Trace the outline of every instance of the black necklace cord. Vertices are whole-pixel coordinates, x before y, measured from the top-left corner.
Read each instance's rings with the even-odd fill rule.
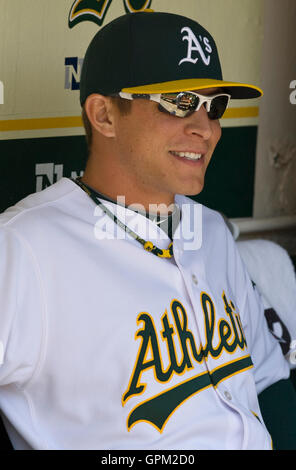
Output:
[[[173,258],[173,242],[170,243],[167,249],[160,249],[154,245],[151,241],[147,241],[141,238],[114,215],[96,196],[94,192],[90,190],[90,188],[83,184],[80,177],[71,180],[76,183],[79,187],[85,191],[88,195],[96,204],[100,206],[104,213],[110,217],[115,223],[133,238],[141,244],[145,250],[152,253],[157,256],[161,258]]]

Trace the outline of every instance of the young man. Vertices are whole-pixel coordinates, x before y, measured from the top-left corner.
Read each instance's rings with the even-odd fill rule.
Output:
[[[254,86],[223,81],[216,46],[210,34],[196,22],[178,15],[145,12],[120,17],[100,30],[91,42],[85,57],[81,81],[81,98],[88,135],[90,153],[83,179],[75,181],[65,178],[38,194],[31,195],[1,215],[0,302],[0,337],[2,348],[2,364],[0,368],[0,404],[10,438],[15,448],[50,449],[272,449],[272,441],[261,416],[257,394],[289,376],[289,368],[276,341],[268,331],[258,293],[252,284],[238,255],[231,235],[219,214],[194,202],[184,195],[195,195],[203,189],[205,172],[221,134],[219,120],[226,108],[229,98],[248,98],[261,96],[261,91]]]

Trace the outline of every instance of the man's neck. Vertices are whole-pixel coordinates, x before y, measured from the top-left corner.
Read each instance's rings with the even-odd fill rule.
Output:
[[[173,195],[166,195],[166,197],[162,197],[158,195],[153,195],[139,194],[132,187],[130,190],[123,191],[110,187],[110,184],[107,189],[103,187],[104,185],[92,178],[86,175],[81,178],[81,181],[106,199],[117,204],[123,205],[137,211],[150,214],[167,216],[173,212],[175,207]]]
[[[145,210],[145,208],[139,209],[141,208],[132,205],[128,206],[118,199],[116,200],[98,191],[93,187],[86,182],[83,178],[79,178],[82,183],[99,198],[113,203],[121,205],[142,215],[148,218],[158,225],[168,236],[172,241],[173,235],[178,226],[180,222],[181,216],[181,212],[178,206],[174,204],[171,206],[171,210],[164,213],[154,212]]]

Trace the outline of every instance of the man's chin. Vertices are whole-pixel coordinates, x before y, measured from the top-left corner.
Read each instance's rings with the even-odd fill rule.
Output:
[[[202,191],[204,187],[204,181],[202,182],[198,182],[200,183],[191,186],[185,187],[183,187],[181,191],[177,194],[181,194],[187,196],[195,196],[199,195]]]

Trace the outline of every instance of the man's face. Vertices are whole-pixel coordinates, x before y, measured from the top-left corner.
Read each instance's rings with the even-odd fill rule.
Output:
[[[117,159],[122,173],[122,178],[127,178],[138,200],[132,201],[140,203],[165,203],[170,204],[174,199],[174,194],[195,195],[203,190],[205,173],[215,148],[221,136],[221,128],[218,120],[209,120],[207,113],[203,105],[199,111],[183,119],[159,111],[157,103],[143,99],[137,99],[132,102],[131,112],[127,116],[122,116],[118,112],[115,126],[116,142],[118,152]],[[216,89],[207,89],[199,92],[201,94],[210,95],[217,93]],[[199,160],[193,160],[185,157],[194,157],[194,154],[203,154]]]

